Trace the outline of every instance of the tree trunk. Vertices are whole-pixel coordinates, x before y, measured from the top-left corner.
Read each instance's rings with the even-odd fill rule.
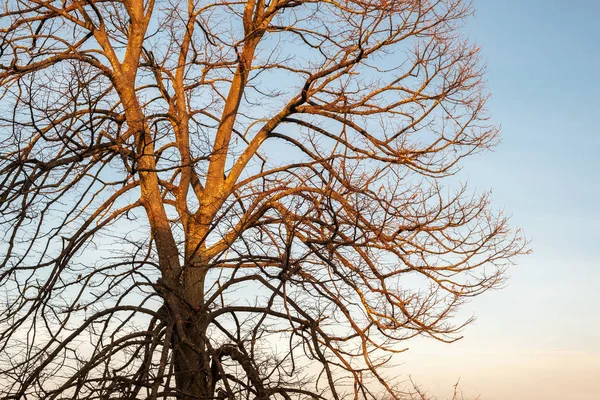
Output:
[[[204,301],[204,283],[206,272],[206,267],[196,267],[187,262],[183,270],[181,285],[182,293],[177,305],[179,312],[175,317],[176,334],[173,341],[173,358],[176,387],[179,393],[178,398],[183,400],[202,399],[214,399],[214,383],[215,377],[212,376],[210,366],[211,356],[207,350],[206,339],[206,318],[203,311]],[[186,249],[187,257],[193,257],[194,253]],[[194,259],[199,260],[197,255]]]
[[[204,343],[205,333],[202,327],[203,325],[197,316],[193,316],[180,324],[179,324],[173,339],[173,364],[175,375],[176,388],[179,393],[177,398],[182,400],[203,399],[212,399],[214,390],[214,378],[211,373],[210,364],[211,358]],[[182,327],[185,332],[179,332]]]

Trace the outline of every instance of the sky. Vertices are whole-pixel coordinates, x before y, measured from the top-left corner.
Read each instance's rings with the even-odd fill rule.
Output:
[[[450,398],[452,386],[459,378],[466,398],[481,394],[481,400],[558,399],[596,400],[600,391],[600,234],[600,154],[600,133],[598,129],[600,81],[600,2],[589,0],[560,1],[556,0],[475,0],[476,15],[467,22],[466,34],[482,47],[482,54],[487,66],[488,87],[492,94],[489,107],[493,120],[502,127],[502,142],[494,152],[476,156],[467,161],[460,177],[479,191],[493,189],[494,205],[510,212],[513,226],[521,227],[531,242],[532,254],[519,258],[517,266],[509,270],[510,278],[505,288],[474,299],[463,311],[476,314],[477,321],[465,330],[463,341],[450,345],[421,340],[398,359],[398,374],[407,374],[441,400]]]
[[[598,124],[600,113],[600,0],[475,0],[476,15],[468,21],[465,33],[481,46],[487,66],[488,87],[493,96],[488,105],[494,121],[502,127],[502,143],[493,152],[467,158],[460,178],[469,182],[471,188],[481,192],[492,189],[495,207],[504,209],[512,215],[512,225],[522,228],[531,242],[532,254],[518,259],[518,265],[509,270],[510,278],[505,288],[476,298],[463,309],[464,316],[475,314],[477,320],[463,331],[464,339],[456,343],[447,344],[421,339],[406,344],[411,349],[394,359],[399,376],[409,376],[425,390],[443,400],[450,398],[453,385],[458,379],[467,399],[496,400],[598,400],[600,391],[600,263],[597,253],[600,248],[600,209],[597,205],[600,194],[600,135]]]

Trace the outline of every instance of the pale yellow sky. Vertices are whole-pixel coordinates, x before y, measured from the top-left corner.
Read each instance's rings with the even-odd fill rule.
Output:
[[[452,391],[452,386],[459,377],[466,399],[474,398],[481,393],[480,400],[597,400],[600,395],[600,353],[552,350],[542,351],[530,351],[526,349],[508,348],[485,349],[478,352],[473,346],[443,346],[432,344],[429,350],[424,346],[414,346],[410,353],[403,355],[404,365],[398,368],[401,373],[410,373],[413,379],[431,394],[435,394],[439,400],[450,399]]]

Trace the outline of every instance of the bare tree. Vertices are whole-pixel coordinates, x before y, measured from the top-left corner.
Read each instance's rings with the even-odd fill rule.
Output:
[[[478,49],[460,37],[461,22],[471,13],[471,3],[463,0],[161,0],[8,0],[0,6],[0,209],[1,221],[0,392],[8,399],[110,399],[308,398],[321,399],[402,397],[385,367],[393,354],[403,351],[406,340],[420,334],[451,343],[465,324],[452,318],[462,301],[501,284],[505,268],[525,247],[519,232],[509,230],[505,215],[491,211],[488,194],[474,196],[463,186],[441,184],[457,172],[460,159],[494,145],[499,131],[488,122]]]

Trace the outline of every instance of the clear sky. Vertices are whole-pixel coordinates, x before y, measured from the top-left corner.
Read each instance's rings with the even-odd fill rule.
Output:
[[[420,339],[405,343],[411,350],[396,357],[398,376],[408,376],[440,400],[449,399],[454,384],[459,378],[467,400],[481,394],[480,400],[600,400],[600,193],[600,0],[474,0],[477,14],[467,22],[466,35],[482,46],[482,55],[488,66],[488,86],[493,96],[488,105],[494,121],[502,126],[502,143],[492,152],[468,158],[460,177],[479,193],[493,188],[494,206],[512,214],[512,225],[521,227],[530,240],[533,253],[518,260],[519,265],[509,270],[510,278],[505,288],[476,298],[464,308],[464,315],[476,314],[477,321],[465,329],[463,340],[451,345]]]
[[[476,313],[477,321],[465,330],[463,342],[448,345],[424,341],[412,346],[409,353],[400,357],[399,374],[409,374],[426,389],[444,399],[450,396],[449,386],[459,377],[466,396],[482,393],[481,400],[564,400],[568,399],[595,400],[600,398],[600,239],[600,128],[600,2],[593,0],[560,1],[556,0],[475,0],[477,14],[468,21],[467,34],[481,46],[488,66],[488,86],[493,95],[489,108],[495,121],[502,126],[503,143],[494,152],[470,159],[462,174],[479,191],[493,189],[495,206],[504,208],[512,214],[512,224],[521,227],[532,241],[533,255],[520,258],[518,266],[510,270],[510,279],[506,289],[479,297],[469,304],[466,311]]]

